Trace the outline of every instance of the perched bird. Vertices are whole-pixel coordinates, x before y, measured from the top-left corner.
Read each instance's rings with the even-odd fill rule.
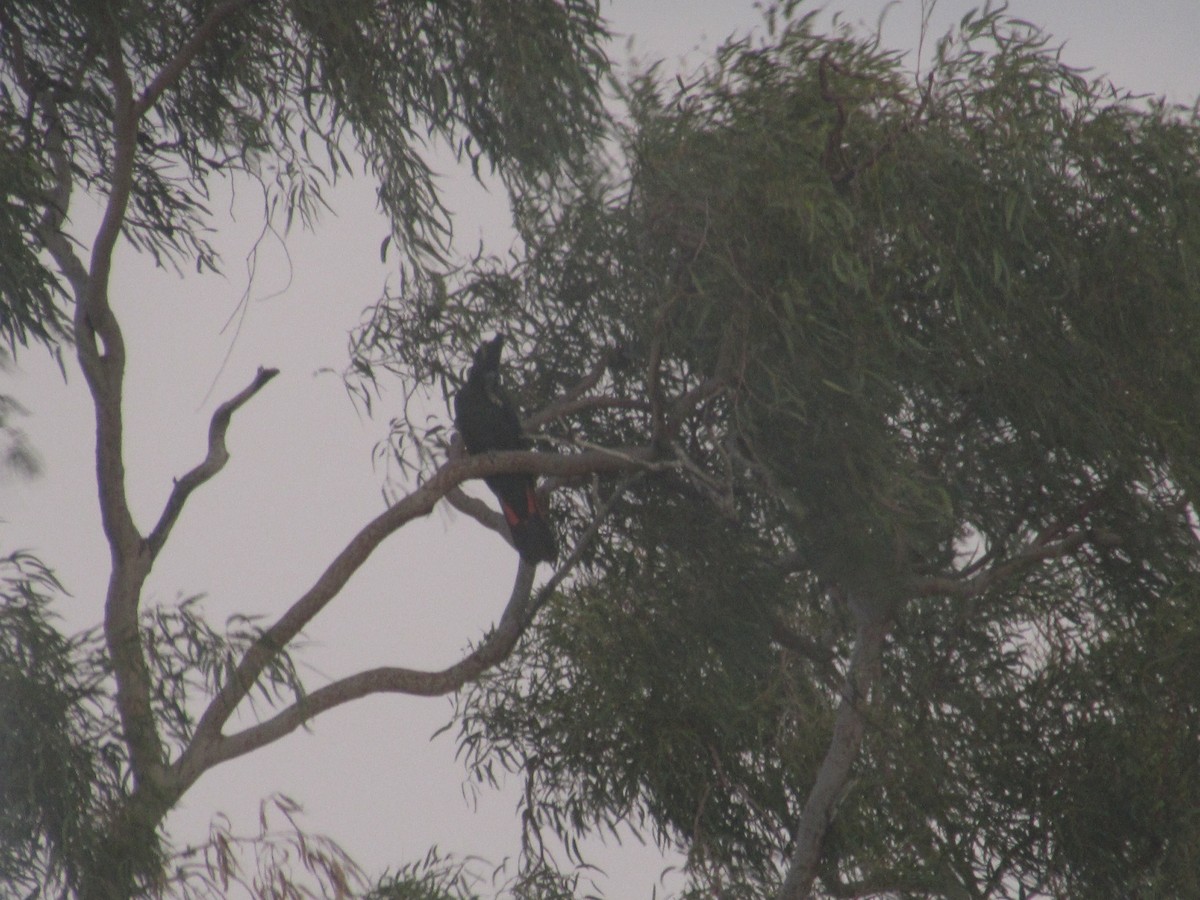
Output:
[[[455,424],[469,454],[476,455],[490,452],[527,449],[515,406],[501,387],[499,366],[505,336],[501,334],[480,346],[475,354],[464,384],[455,397]],[[535,477],[529,474],[514,473],[489,476],[484,480],[499,500],[514,543],[522,559],[531,564],[553,561],[557,555],[554,537],[547,520],[540,508],[535,493]]]

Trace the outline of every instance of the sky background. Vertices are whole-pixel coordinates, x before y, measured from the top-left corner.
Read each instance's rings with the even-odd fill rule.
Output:
[[[197,593],[212,624],[236,612],[273,619],[304,591],[347,540],[382,508],[383,471],[372,466],[372,448],[387,435],[389,416],[399,413],[400,391],[382,394],[372,420],[351,404],[338,375],[346,363],[348,335],[395,273],[377,254],[388,227],[375,210],[373,185],[364,179],[341,183],[327,196],[334,210],[313,231],[258,241],[256,275],[248,276],[247,259],[261,231],[261,199],[246,186],[214,200],[225,274],[179,277],[124,249],[118,256],[112,292],[128,345],[126,458],[131,504],[143,530],[156,520],[174,479],[202,459],[211,409],[247,384],[259,365],[279,367],[283,373],[238,413],[229,432],[230,464],[193,496],[147,586],[147,602],[168,604]],[[213,814],[224,812],[239,832],[254,831],[259,799],[279,791],[302,802],[306,828],[333,836],[371,873],[422,857],[430,846],[498,863],[518,850],[517,776],[501,791],[468,789],[451,733],[429,739],[450,717],[450,700],[386,696],[368,698],[319,717],[312,728],[203,776],[167,823],[179,845],[202,837]],[[518,558],[497,537],[442,507],[388,539],[306,634],[308,645],[298,656],[311,686],[378,664],[441,669],[490,628],[507,599]],[[91,405],[73,358],[66,359],[66,380],[42,351],[23,351],[0,385],[31,412],[19,422],[41,459],[43,474],[33,482],[0,475],[0,553],[27,547],[54,567],[71,594],[58,608],[68,631],[98,624],[109,563],[95,498]],[[1066,62],[1110,77],[1116,85],[1190,104],[1200,92],[1200,0],[1033,0],[1010,4],[1010,13],[1041,25],[1065,45]],[[762,19],[756,5],[739,0],[620,0],[603,5],[613,33],[613,61],[665,59],[669,68],[692,68],[729,34],[755,28]],[[482,238],[495,251],[508,246],[507,215],[500,195],[487,195],[464,175],[442,167],[460,250],[471,251]],[[597,882],[612,898],[648,897],[667,861],[634,840],[615,845],[596,848]],[[921,3],[864,0],[822,6],[870,29],[887,5],[884,45],[915,52],[920,35]],[[934,38],[976,4],[941,0],[932,18]],[[88,245],[98,214],[81,202],[72,215],[77,236]]]

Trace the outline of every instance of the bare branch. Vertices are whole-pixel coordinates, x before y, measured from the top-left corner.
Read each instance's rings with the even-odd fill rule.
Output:
[[[209,429],[207,455],[203,461],[176,481],[159,520],[146,541],[152,558],[156,557],[165,543],[188,498],[193,491],[216,475],[228,461],[229,455],[225,441],[225,436],[233,414],[279,373],[277,369],[260,367],[253,381],[239,393],[218,407],[211,418]]]
[[[622,481],[581,536],[569,556],[535,595],[531,595],[535,567],[521,562],[510,598],[498,625],[478,647],[458,662],[445,669],[431,672],[395,667],[382,667],[354,674],[313,691],[272,718],[228,737],[220,737],[204,746],[193,745],[177,764],[182,790],[209,768],[229,759],[249,753],[287,735],[324,712],[367,695],[379,693],[397,693],[420,696],[439,696],[454,692],[508,658],[544,603],[578,564],[586,547],[595,539],[613,506],[628,486],[641,477],[642,473],[635,473]]]
[[[122,334],[109,305],[108,290],[114,248],[124,222],[133,183],[137,122],[133,111],[132,82],[124,64],[119,36],[112,31],[106,37],[105,51],[114,95],[113,130],[113,157],[108,199],[102,220],[94,240],[84,297],[76,299],[76,338],[80,347],[80,362],[89,381],[103,386],[110,399],[119,402],[125,355]],[[94,337],[98,333],[104,347],[97,347]]]
[[[918,596],[946,595],[967,598],[978,596],[994,585],[1045,560],[1068,555],[1089,542],[1111,544],[1119,542],[1119,538],[1110,534],[1082,530],[1071,533],[1059,540],[1043,543],[1040,537],[1020,551],[1002,562],[998,562],[969,578],[935,577],[919,579],[914,586],[914,594]]]
[[[252,0],[229,0],[210,11],[193,35],[142,92],[133,108],[134,118],[141,118],[160,96],[178,80],[186,68],[223,23],[242,8],[249,4]]]
[[[459,486],[447,492],[446,499],[453,508],[473,519],[484,527],[501,535],[511,544],[511,532],[503,515],[495,510],[485,502],[466,494]]]
[[[357,673],[315,690],[272,718],[228,737],[217,739],[195,756],[185,755],[180,761],[180,775],[183,786],[187,786],[207,769],[224,761],[247,754],[292,732],[321,713],[367,695],[379,693],[397,693],[421,696],[440,696],[457,690],[507,657],[512,651],[531,618],[527,612],[536,568],[521,562],[511,595],[498,625],[479,646],[459,661],[440,671],[422,671],[396,667],[383,667]]]
[[[548,454],[522,451],[455,458],[442,465],[427,482],[383,512],[356,534],[312,585],[248,650],[199,720],[191,744],[179,762],[180,770],[195,778],[197,759],[207,755],[211,746],[222,743],[221,728],[255,683],[269,660],[292,640],[328,604],[385,538],[416,518],[428,515],[440,499],[465,480],[512,472],[567,476],[638,469],[654,460],[652,448],[637,447],[605,452],[595,451],[569,455]]]
[[[572,399],[559,399],[525,421],[528,429],[540,427],[551,421],[571,416],[579,412],[596,409],[626,409],[645,412],[651,412],[651,404],[641,400],[606,396],[585,396]]]
[[[151,704],[151,680],[137,623],[142,587],[150,569],[150,557],[134,522],[127,500],[123,456],[123,422],[122,399],[125,353],[121,331],[107,301],[113,251],[125,217],[133,181],[136,123],[132,115],[132,86],[122,58],[119,36],[111,30],[106,36],[105,50],[114,96],[112,166],[108,203],[94,241],[89,271],[71,276],[70,259],[58,260],[83,292],[77,294],[74,320],[77,355],[93,400],[96,422],[96,470],[102,525],[113,561],[106,596],[104,622],[105,641],[112,663],[116,700],[124,740],[128,746],[135,790],[160,791],[166,771],[163,745]]]

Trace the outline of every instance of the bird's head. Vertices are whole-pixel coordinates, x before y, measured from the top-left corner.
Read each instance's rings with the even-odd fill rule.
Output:
[[[496,335],[493,339],[480,345],[474,355],[472,364],[468,372],[468,380],[475,380],[482,379],[489,383],[496,383],[498,379],[499,369],[505,335],[501,333]]]

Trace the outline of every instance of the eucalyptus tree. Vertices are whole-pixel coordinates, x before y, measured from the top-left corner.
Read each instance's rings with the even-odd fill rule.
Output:
[[[237,620],[227,632],[206,625],[192,606],[146,608],[142,587],[193,493],[220,472],[228,457],[225,439],[232,418],[276,373],[267,367],[211,417],[206,457],[176,481],[158,518],[147,526],[136,521],[127,498],[123,432],[126,343],[110,290],[115,250],[127,244],[164,266],[201,271],[221,266],[207,235],[220,222],[206,207],[214,184],[227,179],[257,179],[273,226],[310,225],[327,186],[360,167],[378,182],[378,201],[393,223],[392,239],[419,267],[441,258],[451,228],[422,149],[439,141],[476,170],[489,166],[512,192],[550,188],[599,127],[605,31],[592,0],[385,2],[370,0],[205,0],[170,3],[15,0],[0,4],[0,180],[5,198],[0,210],[0,332],[11,347],[31,343],[74,350],[94,406],[97,490],[112,566],[99,631],[68,641],[52,622],[54,573],[22,554],[2,560],[5,591],[0,626],[4,714],[1,878],[17,892],[64,891],[83,897],[123,897],[170,888],[160,830],[164,816],[206,770],[275,741],[331,707],[379,691],[447,693],[503,656],[519,631],[533,573],[522,569],[502,626],[457,665],[436,674],[386,667],[303,692],[286,645],[330,600],[376,546],[461,479],[512,469],[513,461],[471,460],[454,464],[362,529],[305,595],[265,629]],[[300,857],[317,868],[329,890],[345,891],[346,860],[309,842]],[[271,698],[274,716],[239,730],[230,718],[253,689]],[[79,198],[96,200],[102,211],[94,233],[86,233]],[[232,870],[223,856],[207,870],[218,894]]]
[[[1067,67],[1046,35],[993,9],[969,16],[937,45],[932,64],[919,77],[873,39],[844,30],[823,36],[791,7],[771,12],[764,38],[732,41],[694,78],[669,81],[653,70],[627,88],[628,121],[567,195],[526,194],[521,203],[522,251],[437,278],[413,279],[406,294],[383,300],[356,341],[357,374],[454,389],[451,377],[481,336],[504,330],[522,350],[523,405],[546,446],[569,458],[603,451],[627,464],[619,474],[553,477],[555,514],[570,535],[601,536],[575,551],[581,562],[506,663],[460,697],[460,747],[479,778],[522,772],[527,854],[541,859],[553,834],[572,848],[583,834],[628,824],[685,853],[695,896],[1184,896],[1200,892],[1200,687],[1200,546],[1197,529],[1200,446],[1200,123],[1193,111],[1129,95]],[[405,448],[432,456],[444,435],[404,424]]]

